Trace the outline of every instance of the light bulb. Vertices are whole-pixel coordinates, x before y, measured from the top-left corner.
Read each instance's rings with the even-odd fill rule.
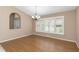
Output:
[[[37,15],[36,14],[36,18],[39,19],[41,17]]]
[[[35,18],[33,15],[32,18]]]

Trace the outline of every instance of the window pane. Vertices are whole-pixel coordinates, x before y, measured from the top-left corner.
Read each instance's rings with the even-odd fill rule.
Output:
[[[21,26],[21,19],[19,14],[15,13],[11,13],[10,18],[10,22],[9,26],[10,24],[10,29],[19,29]]]
[[[60,16],[62,17],[56,17],[50,18],[46,18],[39,20],[36,21],[36,31],[39,32],[54,33],[55,34],[64,34],[64,17]]]
[[[46,20],[42,23],[44,23],[44,32],[48,32],[48,20]]]
[[[49,25],[49,31],[50,33],[54,33],[54,28],[55,20],[50,20]]]
[[[56,22],[56,29],[55,30],[57,31],[54,31],[58,34],[64,34],[64,20],[62,19],[57,19]]]
[[[36,24],[36,31],[39,32],[40,32],[40,21],[37,21]]]
[[[43,21],[40,21],[40,30],[41,32],[44,31],[44,25]]]
[[[37,21],[36,26],[36,31],[43,32],[48,32],[48,22],[44,20],[39,20],[41,21]]]

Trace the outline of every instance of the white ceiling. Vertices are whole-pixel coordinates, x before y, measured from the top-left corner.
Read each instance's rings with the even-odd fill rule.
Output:
[[[77,7],[73,6],[37,6],[37,14],[41,16],[49,15],[55,13],[67,11],[73,10]],[[31,16],[34,15],[35,11],[35,6],[17,6],[16,8],[27,14]]]

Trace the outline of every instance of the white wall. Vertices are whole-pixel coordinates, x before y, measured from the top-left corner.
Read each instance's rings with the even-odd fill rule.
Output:
[[[50,34],[44,33],[40,33],[39,31],[39,33],[34,31],[35,36],[36,35],[39,35],[48,37],[52,37],[59,38],[63,40],[75,42],[76,38],[76,15],[75,17],[76,13],[75,11],[66,11],[68,12],[64,12],[53,14],[54,15],[44,16],[45,17],[53,17],[60,16],[64,16],[64,35]],[[35,26],[34,25],[34,27],[35,27]]]
[[[9,7],[5,6],[7,7],[0,7],[0,42],[2,42],[13,39],[20,37],[25,36],[32,34],[32,22],[31,18],[27,15],[21,12],[15,8],[13,7]],[[21,17],[21,28],[19,29],[9,29],[9,19],[10,21],[9,17],[11,13],[14,13],[12,12],[18,13]]]

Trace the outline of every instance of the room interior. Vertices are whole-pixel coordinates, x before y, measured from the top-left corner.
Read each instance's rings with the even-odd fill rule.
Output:
[[[78,52],[79,50],[79,7],[77,6],[0,6],[0,28],[1,26],[0,33],[0,51],[9,52]]]

